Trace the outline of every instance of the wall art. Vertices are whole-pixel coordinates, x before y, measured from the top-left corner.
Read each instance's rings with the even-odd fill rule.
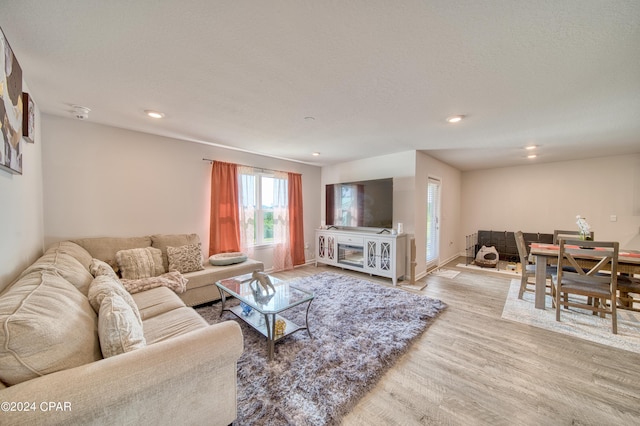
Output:
[[[35,115],[33,98],[27,93],[22,93],[23,111],[22,135],[27,142],[34,143],[35,123]]]
[[[0,84],[3,88],[0,92],[0,123],[1,137],[0,168],[15,174],[22,174],[22,121],[23,117],[22,88],[22,72],[17,60],[2,30],[0,28]]]

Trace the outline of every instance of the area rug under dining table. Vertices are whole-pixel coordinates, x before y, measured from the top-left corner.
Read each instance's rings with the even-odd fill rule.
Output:
[[[267,362],[266,339],[228,311],[220,317],[221,303],[197,308],[198,312],[211,324],[229,319],[238,321],[243,330],[245,349],[238,363],[238,417],[236,425],[321,425],[338,424],[342,418],[410,346],[411,342],[424,332],[446,306],[443,302],[421,295],[371,282],[352,276],[329,272],[323,272],[316,275],[291,280],[295,285],[313,291],[315,296],[309,312],[309,323],[312,339],[302,330],[276,343],[274,360]],[[285,312],[286,317],[300,324],[304,323],[305,307],[299,306]]]
[[[510,281],[510,286],[501,318],[560,333],[633,352],[640,353],[640,313],[621,309],[617,309],[618,321],[618,334],[611,334],[611,317],[602,318],[587,311],[576,308],[562,309],[560,321],[556,321],[556,312],[552,305],[551,295],[545,295],[545,309],[535,309],[535,294],[531,292],[525,292],[522,299],[518,299],[520,284],[520,279],[514,279]]]

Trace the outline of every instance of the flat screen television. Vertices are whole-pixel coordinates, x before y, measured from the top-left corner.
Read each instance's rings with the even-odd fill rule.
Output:
[[[325,222],[327,226],[346,227],[361,227],[392,228],[393,218],[393,178],[382,179],[332,184],[326,185],[326,211]]]

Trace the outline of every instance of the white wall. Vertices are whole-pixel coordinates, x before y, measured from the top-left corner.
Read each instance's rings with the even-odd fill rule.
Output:
[[[618,241],[622,247],[640,249],[640,154],[625,156],[618,156],[599,158],[467,172],[462,174],[462,187],[463,211],[462,220],[463,236],[480,230],[515,231],[553,233],[554,229],[577,229],[575,215],[586,217],[594,232],[596,239]],[[617,222],[610,222],[610,215],[617,215]]]
[[[320,220],[320,168],[207,145],[151,135],[72,119],[43,115],[44,196],[45,244],[72,238],[106,236],[138,236],[159,233],[198,233],[203,244],[203,251],[207,254],[209,242],[210,188],[211,164],[202,158],[272,169],[302,173],[305,239],[311,245],[314,238],[314,227]],[[272,265],[270,251],[258,251],[254,257],[264,261],[266,269]],[[312,247],[305,253],[308,260],[314,257]]]
[[[0,289],[9,284],[26,266],[42,255],[44,234],[43,219],[43,180],[41,163],[43,146],[40,114],[36,103],[35,122],[35,143],[28,143],[23,140],[23,175],[14,175],[1,169],[0,172],[0,244]],[[28,88],[23,84],[23,91],[29,92]],[[37,104],[37,97],[33,97]]]
[[[439,264],[445,263],[456,257],[464,248],[464,235],[460,229],[462,206],[461,190],[462,173],[456,169],[419,151],[417,155],[415,204],[415,222],[417,271],[424,272],[426,268],[426,228],[427,216],[426,212],[427,200],[427,182],[429,177],[440,179],[441,184],[441,193],[439,257]]]

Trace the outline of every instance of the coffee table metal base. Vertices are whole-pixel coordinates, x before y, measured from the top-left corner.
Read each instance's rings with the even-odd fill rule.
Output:
[[[218,287],[221,297],[222,308],[220,314],[221,318],[225,310],[232,313],[267,338],[267,349],[269,362],[273,359],[275,342],[300,330],[306,330],[309,337],[313,339],[308,324],[308,317],[312,299],[307,302],[304,326],[299,325],[290,320],[286,319],[282,315],[269,313],[262,313],[254,309],[249,315],[245,315],[240,305],[229,307],[225,307],[227,295],[220,287]],[[280,318],[286,325],[284,334],[276,334],[276,322]]]

